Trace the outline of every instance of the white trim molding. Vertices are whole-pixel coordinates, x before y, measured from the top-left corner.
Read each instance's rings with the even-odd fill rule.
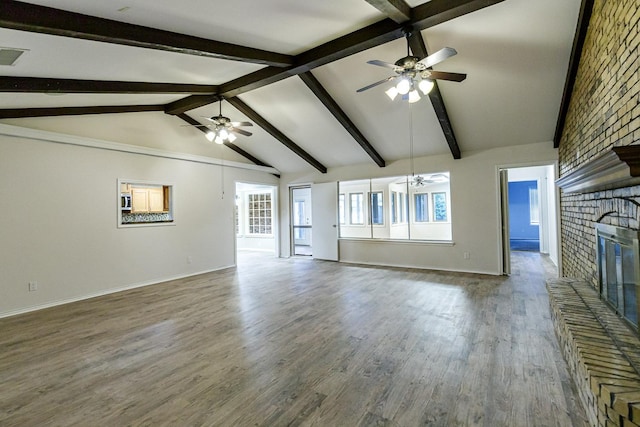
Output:
[[[219,165],[227,167],[258,171],[279,175],[280,171],[275,168],[231,161],[224,161],[220,159],[183,153],[179,153],[144,147],[95,139],[39,130],[4,124],[0,124],[0,135],[36,140],[40,141],[72,145],[87,147],[106,150],[137,154],[149,156],[194,162],[213,165]]]

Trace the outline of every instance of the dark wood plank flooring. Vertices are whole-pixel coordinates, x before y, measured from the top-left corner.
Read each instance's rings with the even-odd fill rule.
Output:
[[[535,253],[514,253],[512,277],[503,277],[358,266],[296,258],[278,259],[260,254],[242,253],[238,268],[187,278],[0,320],[0,426],[162,426],[276,426],[299,425],[330,426],[586,426],[553,331],[543,278],[556,273],[550,263]]]

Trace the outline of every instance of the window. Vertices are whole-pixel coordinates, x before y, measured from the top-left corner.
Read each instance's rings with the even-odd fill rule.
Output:
[[[539,225],[539,209],[538,188],[529,188],[529,197],[530,219],[530,225]]]
[[[345,224],[346,218],[345,213],[346,215],[345,208],[345,194],[339,194],[339,205],[338,203],[339,209],[339,220],[340,224]]]
[[[364,224],[363,198],[363,193],[350,193],[350,222],[357,225]]]
[[[272,235],[272,220],[271,197],[271,193],[261,193],[257,194],[248,194],[248,202],[247,206],[248,214],[248,228],[249,234]]]
[[[383,196],[383,192],[371,192],[370,195],[371,217],[371,223],[375,225],[384,225],[384,211]]]
[[[414,205],[415,203],[414,212],[415,215],[414,220],[416,222],[429,222],[428,199],[428,193],[418,193],[414,195]]]
[[[398,215],[400,224],[401,223],[406,223],[407,221],[407,200],[408,200],[405,193],[401,192],[398,195],[398,199],[399,215]]]
[[[391,193],[391,209],[392,223],[395,224],[398,222],[397,209],[398,211],[397,203],[398,205],[397,201],[398,193],[394,191],[394,192]]]
[[[450,193],[450,173],[442,172],[420,174],[423,178],[423,185],[412,185],[412,180],[406,176],[395,176],[345,181],[340,182],[338,194],[345,194],[344,209],[346,213],[342,214],[342,208],[338,207],[338,216],[346,218],[339,226],[339,235],[341,239],[376,239],[400,241],[451,242],[452,236]]]
[[[448,218],[447,212],[446,193],[442,192],[437,192],[432,194],[433,199],[434,221],[437,222],[446,222]]]

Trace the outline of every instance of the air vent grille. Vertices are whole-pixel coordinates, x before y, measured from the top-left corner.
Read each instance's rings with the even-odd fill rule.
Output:
[[[9,48],[0,48],[0,66],[11,66],[15,64],[18,59],[25,51],[25,50]]]

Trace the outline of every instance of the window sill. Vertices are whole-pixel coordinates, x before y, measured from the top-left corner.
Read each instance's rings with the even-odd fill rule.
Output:
[[[417,240],[397,239],[375,238],[352,238],[342,237],[338,240],[345,241],[367,243],[373,243],[378,244],[383,243],[387,244],[410,245],[424,245],[447,246],[453,246],[455,245],[454,241],[450,240]]]

